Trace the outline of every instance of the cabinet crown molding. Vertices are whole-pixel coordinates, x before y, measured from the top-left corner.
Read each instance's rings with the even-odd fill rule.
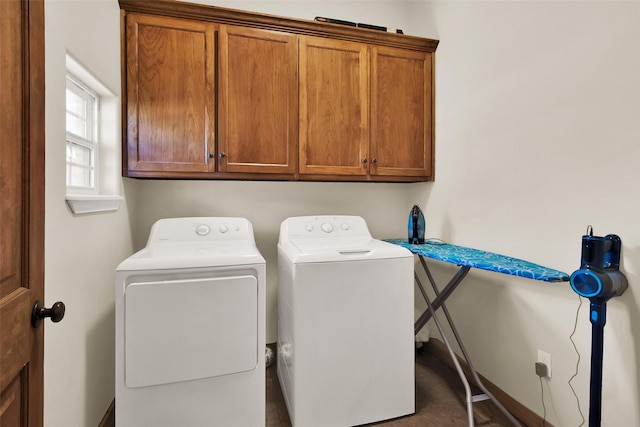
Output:
[[[147,13],[162,16],[257,28],[266,30],[281,31],[296,34],[367,43],[375,45],[394,47],[425,52],[435,52],[439,42],[437,40],[348,26],[298,19],[238,10],[206,5],[169,0],[119,0],[120,8],[127,12]]]

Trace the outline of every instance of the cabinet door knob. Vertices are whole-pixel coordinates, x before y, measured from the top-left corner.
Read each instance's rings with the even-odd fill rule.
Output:
[[[377,158],[373,158],[372,161],[373,164],[377,164],[378,160],[377,162]]]
[[[219,154],[220,159],[221,158],[222,158],[226,157],[226,153],[222,152]]]
[[[208,153],[208,158],[210,159],[214,157],[215,156],[211,153]]]
[[[368,162],[367,158],[365,158],[361,161],[365,164]]]

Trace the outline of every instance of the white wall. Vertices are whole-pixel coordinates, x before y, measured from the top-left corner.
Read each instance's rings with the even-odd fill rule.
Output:
[[[317,16],[327,17],[394,28],[405,28],[409,18],[409,5],[413,2],[405,0],[278,0],[193,0],[188,2],[250,11],[293,18],[312,20]]]
[[[640,167],[640,78],[640,3],[612,1],[531,2],[513,1],[441,1],[413,4],[411,27],[416,34],[439,39],[436,73],[436,183],[413,185],[410,199],[418,201],[425,210],[429,235],[441,237],[449,242],[507,254],[571,273],[579,267],[582,235],[590,223],[597,235],[618,234],[623,242],[622,268],[630,283],[625,295],[609,302],[605,339],[602,426],[639,426],[640,350],[640,296],[637,291],[640,271]],[[578,407],[567,382],[574,373],[578,357],[569,338],[574,326],[579,299],[567,283],[552,284],[473,270],[448,304],[478,370],[522,403],[543,415],[540,382],[533,369],[539,348],[552,355],[552,379],[543,381],[548,421],[557,426],[575,426],[581,423]],[[584,417],[588,417],[591,331],[586,300],[577,318],[576,342],[581,358],[575,385]],[[439,268],[440,276],[451,275],[456,267]]]
[[[129,221],[130,212],[126,203],[117,212],[74,216],[65,203],[65,58],[67,50],[117,96],[111,100],[111,119],[103,130],[105,144],[101,156],[105,167],[103,185],[110,190],[132,200],[132,186],[123,184],[120,171],[120,68],[119,10],[117,1],[71,1],[49,0],[45,4],[46,152],[45,249],[45,301],[48,306],[61,299],[66,305],[66,316],[60,324],[45,323],[45,406],[44,425],[50,427],[98,426],[114,396],[114,321],[115,266],[133,251],[132,232]]]

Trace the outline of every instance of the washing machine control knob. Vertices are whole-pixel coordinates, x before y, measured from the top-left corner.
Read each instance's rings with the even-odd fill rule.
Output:
[[[321,229],[326,233],[329,233],[333,231],[333,227],[331,224],[331,223],[326,222],[321,225]]]
[[[196,227],[196,234],[198,234],[200,236],[204,236],[210,233],[210,228],[208,225],[204,224],[201,224]]]
[[[219,228],[219,232],[223,234],[227,232],[228,232],[228,227],[224,225],[221,225]]]
[[[341,224],[341,229],[345,231],[347,231],[349,228],[348,224],[344,223]]]
[[[309,224],[304,228],[309,232],[313,231],[314,227],[310,224]]]

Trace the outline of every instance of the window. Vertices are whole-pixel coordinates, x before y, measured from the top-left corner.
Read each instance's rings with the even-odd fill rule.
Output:
[[[67,52],[66,59],[66,174],[66,201],[73,214],[80,214],[117,211],[125,199],[118,195],[121,183],[118,171],[120,136],[119,113],[119,104],[118,96]]]
[[[97,194],[98,190],[96,167],[98,163],[98,120],[99,98],[97,94],[81,81],[70,74],[67,74],[66,83],[66,183],[68,193]]]

